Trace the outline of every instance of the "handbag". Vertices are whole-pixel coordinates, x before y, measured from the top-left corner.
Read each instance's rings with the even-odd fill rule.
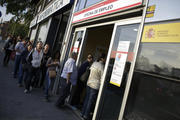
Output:
[[[90,74],[90,68],[88,66],[86,70],[81,76],[80,79],[82,82],[87,82],[88,79]]]
[[[56,70],[49,70],[49,77],[52,78],[56,78]]]
[[[12,51],[10,57],[11,60],[15,60],[16,52],[14,51]]]

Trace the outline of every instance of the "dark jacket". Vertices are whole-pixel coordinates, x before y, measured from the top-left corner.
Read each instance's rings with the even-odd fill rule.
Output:
[[[87,60],[79,67],[78,72],[78,78],[80,78],[82,74],[86,71],[87,67],[90,67],[90,64]]]
[[[23,64],[27,64],[27,60],[26,59],[30,52],[26,49],[26,50],[23,51],[21,55],[21,63]]]
[[[50,57],[48,53],[47,54],[43,54],[43,57],[41,63],[41,68],[46,69],[47,69],[46,64],[48,60]]]

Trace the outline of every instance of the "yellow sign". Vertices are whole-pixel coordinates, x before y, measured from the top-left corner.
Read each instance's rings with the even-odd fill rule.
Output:
[[[148,25],[145,25],[142,39],[142,42],[180,42],[180,23],[169,23],[167,24]]]
[[[146,17],[147,18],[153,17],[154,16],[155,8],[157,6],[153,5],[151,6],[149,6],[147,10]]]

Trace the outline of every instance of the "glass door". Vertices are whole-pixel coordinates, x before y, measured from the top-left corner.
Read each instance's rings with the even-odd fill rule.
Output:
[[[110,46],[108,55],[104,72],[103,81],[104,79],[103,84],[100,89],[94,113],[93,120],[118,120],[122,103],[127,80],[130,68],[130,66],[132,62],[134,53],[133,53],[136,40],[140,22],[141,22],[140,19],[135,19],[133,20],[128,20],[116,23],[114,29]]]
[[[65,52],[67,53],[64,59],[64,63],[66,61],[71,54],[72,52],[76,52],[78,55],[78,59],[77,57],[76,63],[78,63],[80,57],[81,49],[84,38],[86,32],[86,28],[79,28],[75,29],[75,32],[73,33],[72,44],[67,47],[72,49],[69,49]],[[53,91],[55,94],[58,89],[60,74],[62,72],[59,72],[59,77],[57,77],[57,80],[56,78],[54,89]],[[63,67],[63,64],[60,69],[60,71],[62,71]],[[62,53],[64,52],[63,50]]]
[[[85,35],[86,31],[86,28],[77,28],[74,33],[72,44],[71,48],[71,52],[69,53],[76,52],[78,55],[78,57],[76,62],[77,64],[80,58],[81,51],[84,40]]]

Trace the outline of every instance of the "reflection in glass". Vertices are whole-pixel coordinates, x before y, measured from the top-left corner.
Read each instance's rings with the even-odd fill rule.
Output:
[[[102,94],[101,101],[99,109],[99,120],[118,120],[119,115],[125,89],[127,78],[129,72],[130,64],[131,66],[131,61],[133,56],[133,52],[134,46],[136,39],[137,35],[137,31],[139,24],[134,24],[130,25],[118,26],[116,32],[112,49],[110,61],[108,67],[107,73],[106,74],[105,83]],[[110,81],[112,73],[113,67],[114,67],[115,57],[118,52],[118,47],[119,41],[130,41],[130,44],[128,53],[128,57],[126,61],[125,67],[122,79],[121,85],[120,87],[110,84]]]
[[[34,41],[35,40],[36,32],[36,28],[34,28],[33,30],[32,28],[30,39],[30,41]]]
[[[81,44],[84,31],[77,31],[75,34],[75,35],[72,47],[71,52],[77,52],[78,54],[79,50]]]
[[[149,73],[157,74],[160,75],[172,77],[178,79],[180,79],[180,52],[176,52],[179,51],[180,51],[180,44],[178,43],[142,43],[140,49],[140,50],[137,61],[136,68],[136,69],[148,72]]]
[[[127,105],[125,110],[124,119],[127,120],[180,120],[180,101],[179,103],[180,97],[180,83],[162,78],[163,77],[154,76],[137,71],[134,74],[129,95],[128,100],[126,104]]]
[[[48,29],[48,21],[46,22],[41,25],[40,26],[38,34],[38,38],[37,39],[38,41],[42,41],[44,44],[46,41],[46,40]]]
[[[75,11],[76,13],[79,9],[80,1],[82,0],[77,0],[76,7],[75,6]]]
[[[85,8],[86,0],[80,0],[79,3],[79,9],[77,10],[81,10]]]
[[[88,7],[101,1],[104,1],[102,0],[87,0],[86,7]]]

